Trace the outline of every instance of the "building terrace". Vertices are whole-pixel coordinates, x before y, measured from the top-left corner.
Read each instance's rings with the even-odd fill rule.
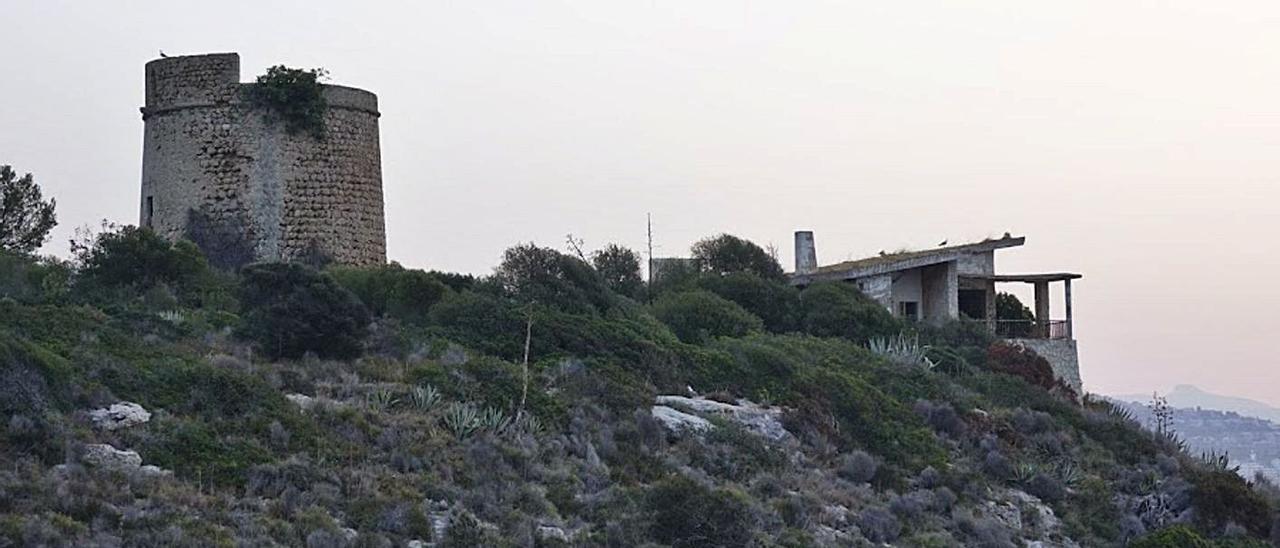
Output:
[[[795,271],[790,276],[791,284],[803,287],[817,282],[838,281],[856,284],[859,289],[899,318],[936,324],[954,320],[982,322],[997,336],[1034,350],[1049,360],[1057,376],[1079,390],[1078,352],[1073,330],[1072,281],[1081,278],[1080,274],[1065,272],[1026,274],[997,274],[995,270],[995,251],[1025,245],[1025,238],[1006,234],[1000,238],[927,250],[896,252],[823,266],[818,266],[814,236],[811,231],[797,231],[795,235]],[[1028,283],[1034,287],[1034,319],[1003,319],[996,316],[997,283]],[[1064,318],[1052,318],[1050,306],[1050,287],[1059,283],[1063,287],[1065,308]]]

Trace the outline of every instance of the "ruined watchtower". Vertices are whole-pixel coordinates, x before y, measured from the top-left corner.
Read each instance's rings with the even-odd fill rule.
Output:
[[[325,134],[322,139],[305,132],[289,134],[282,123],[270,123],[242,97],[240,78],[239,56],[232,53],[159,58],[146,64],[146,100],[142,112],[145,128],[139,223],[171,239],[191,238],[215,261],[229,265],[253,261],[289,261],[325,258],[342,264],[363,265],[385,262],[385,239],[377,99],[375,94],[351,87],[323,85]]]

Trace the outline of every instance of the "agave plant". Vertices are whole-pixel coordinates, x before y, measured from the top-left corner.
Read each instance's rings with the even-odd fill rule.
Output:
[[[181,324],[186,321],[186,317],[180,310],[170,310],[166,311],[162,311],[158,313],[158,317],[166,321],[175,325]]]
[[[906,365],[919,366],[932,370],[936,365],[927,355],[931,347],[927,345],[920,345],[917,335],[908,335],[903,332],[893,337],[878,337],[870,339],[868,347],[871,351],[894,362]]]
[[[491,407],[487,407],[478,415],[479,427],[496,435],[501,435],[505,433],[512,424],[511,420],[502,409]]]
[[[423,412],[428,412],[435,408],[439,403],[441,399],[441,394],[433,385],[429,385],[418,387],[413,387],[410,391],[408,396],[410,405],[416,410]]]
[[[1055,469],[1055,473],[1059,480],[1065,485],[1069,487],[1073,487],[1079,483],[1084,477],[1083,472],[1079,466],[1074,460],[1064,459],[1058,463]]]
[[[373,411],[380,412],[384,412],[400,402],[390,390],[384,389],[374,391],[366,394],[365,403],[367,408]]]
[[[447,408],[441,420],[444,427],[458,439],[464,439],[474,433],[480,426],[480,413],[473,404],[455,403]]]
[[[1225,452],[1219,454],[1215,449],[1201,454],[1200,460],[1203,465],[1210,470],[1222,472],[1237,472],[1239,468],[1238,466],[1233,467],[1230,462],[1229,455]]]
[[[1039,467],[1032,463],[1021,463],[1014,468],[1013,475],[1014,481],[1018,483],[1027,483],[1040,472]]]
[[[518,432],[534,435],[541,433],[543,426],[540,420],[528,413],[524,413],[518,415],[512,422],[512,429]]]

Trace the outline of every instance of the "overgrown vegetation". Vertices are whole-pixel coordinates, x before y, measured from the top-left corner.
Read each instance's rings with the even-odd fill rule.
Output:
[[[388,266],[366,268],[257,264],[232,272],[211,267],[191,243],[171,243],[145,229],[109,227],[79,243],[74,262],[0,253],[0,545],[404,545],[415,539],[447,546],[838,546],[886,543],[908,546],[1018,546],[1030,541],[1098,546],[1261,546],[1271,537],[1280,489],[1185,452],[1174,436],[1146,431],[1110,402],[1068,393],[1034,352],[1002,343],[974,324],[906,325],[846,283],[790,288],[767,251],[726,235],[699,243],[704,267],[655,287],[641,285],[636,254],[616,246],[576,256],[526,243],[507,250],[492,276],[478,278]],[[771,439],[727,415],[706,417],[711,429],[701,433],[669,430],[653,414],[655,395],[691,396],[690,390],[717,402],[748,400],[778,414],[783,433]],[[94,427],[86,412],[125,400],[151,411],[149,422],[113,431]],[[142,462],[164,470],[106,469],[82,458],[92,443],[137,451]]]
[[[283,123],[288,134],[305,133],[319,139],[324,138],[326,133],[325,118],[328,107],[321,82],[329,74],[323,69],[299,69],[279,65],[268,68],[266,73],[257,77],[255,83],[243,88],[244,99],[253,107],[262,111],[264,120],[268,123]]]

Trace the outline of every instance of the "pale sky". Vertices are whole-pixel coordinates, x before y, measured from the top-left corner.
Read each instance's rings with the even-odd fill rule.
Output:
[[[1101,393],[1143,393],[1181,383],[1280,404],[1280,370],[1273,338],[1280,330],[1280,186],[1280,1],[1175,1],[798,2],[649,0],[378,2],[297,1],[140,2],[1,0],[0,162],[31,173],[58,202],[59,225],[44,252],[65,255],[73,228],[103,219],[136,224],[140,173],[144,63],[159,55],[238,51],[245,82],[274,64],[327,68],[335,81],[379,94],[389,256],[405,266],[485,274],[508,245],[525,240],[563,249],[567,232],[595,247],[611,241],[643,249],[646,213],[652,213],[659,255],[680,255],[700,237],[724,231],[776,246],[790,269],[792,231],[814,229],[822,264],[897,249],[1014,233],[1027,236],[1027,246],[998,254],[997,268],[1007,273],[1076,271],[1075,316],[1085,387]]]

